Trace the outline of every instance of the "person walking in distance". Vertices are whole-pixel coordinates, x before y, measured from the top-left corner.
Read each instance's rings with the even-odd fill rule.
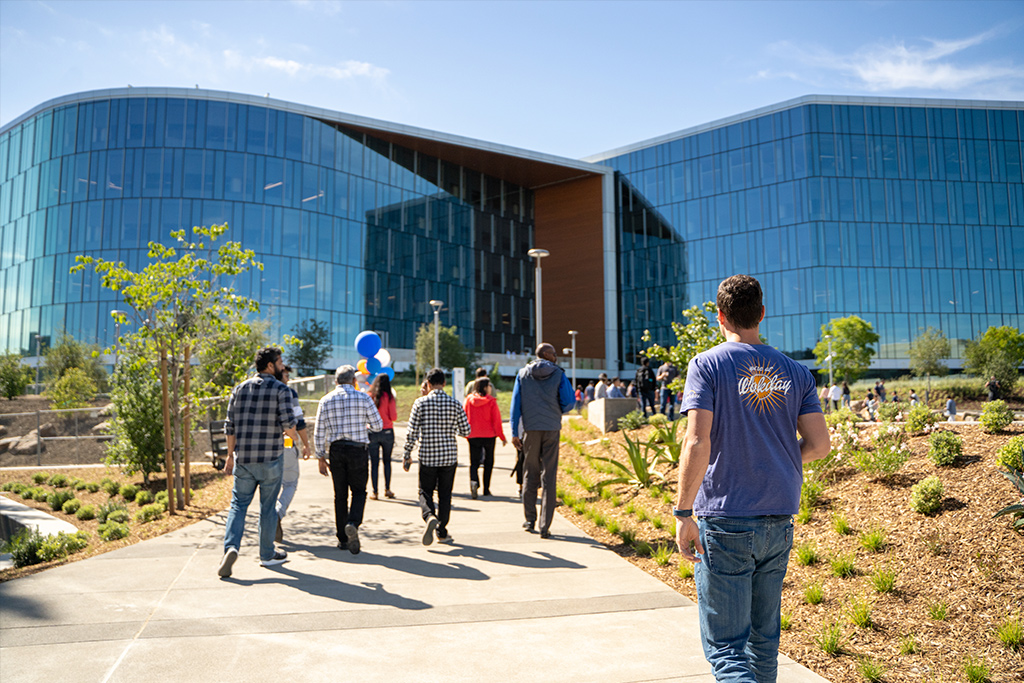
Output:
[[[296,405],[287,386],[276,377],[285,369],[278,347],[264,347],[255,354],[257,373],[234,388],[229,399],[225,424],[228,451],[224,472],[234,475],[231,501],[225,526],[224,553],[218,571],[220,577],[230,577],[243,537],[246,513],[257,489],[260,493],[259,548],[260,563],[264,566],[278,565],[286,561],[287,553],[275,549],[274,540],[277,523],[276,504],[281,485],[284,448],[282,432],[297,442],[295,410]]]
[[[278,518],[275,537],[275,541],[279,543],[283,541],[283,530],[281,522],[284,518],[297,489],[297,483],[300,475],[298,444],[286,435],[283,459],[282,479],[280,492],[276,506]],[[296,420],[296,429],[303,446],[303,456],[307,458],[312,454],[305,419],[298,398],[298,392],[288,385],[292,368],[286,365],[279,379],[288,387],[294,402],[294,412]]]
[[[776,682],[782,588],[793,539],[792,515],[799,510],[803,463],[827,456],[831,444],[811,371],[759,340],[759,324],[764,315],[761,287],[755,278],[737,274],[721,282],[717,293],[718,320],[725,342],[694,357],[689,364],[680,410],[689,417],[680,466],[675,510],[677,542],[683,558],[695,563],[699,621],[704,653],[718,682],[767,683]]]
[[[659,367],[656,378],[661,388],[661,413],[667,416],[669,420],[673,420],[676,400],[676,392],[674,388],[670,388],[670,384],[679,376],[679,370],[669,361],[667,361]],[[666,406],[669,411],[666,413]]]
[[[342,365],[336,371],[336,388],[321,399],[318,406],[314,431],[314,442],[320,474],[327,477],[329,471],[332,479],[338,548],[357,555],[361,549],[358,529],[362,522],[367,494],[369,431],[380,431],[383,427],[383,421],[371,397],[356,388],[356,368],[350,365]],[[348,498],[351,491],[351,506]]]
[[[606,373],[602,372],[599,375],[595,390],[595,400],[606,398],[611,383]]]
[[[656,376],[650,365],[650,360],[646,357],[642,357],[640,366],[637,370],[634,382],[638,389],[640,401],[640,410],[646,415],[649,406],[651,415],[655,414],[657,411],[655,395],[657,388]]]
[[[472,498],[477,499],[480,482],[479,475],[480,466],[483,465],[483,496],[491,496],[490,485],[494,461],[495,439],[500,438],[504,447],[507,443],[503,430],[502,419],[498,403],[490,391],[491,384],[489,378],[481,377],[475,381],[473,392],[465,399],[464,407],[471,429],[467,439],[470,453],[470,487]]]
[[[575,400],[570,381],[556,362],[557,358],[554,347],[546,342],[536,348],[537,359],[519,371],[516,377],[511,404],[511,424],[513,444],[524,451],[524,484],[522,494],[525,518],[523,529],[533,533],[537,520],[537,487],[543,488],[540,518],[540,536],[548,539],[556,502],[556,484],[561,416],[570,410]]]
[[[408,423],[403,467],[407,472],[411,465],[411,452],[419,443],[419,502],[422,516],[426,525],[422,541],[425,546],[433,542],[435,533],[440,543],[453,543],[448,528],[451,510],[451,500],[457,464],[457,447],[456,436],[468,437],[472,431],[463,406],[443,391],[446,382],[444,371],[436,367],[427,372],[422,390],[424,394],[413,403]],[[437,503],[435,508],[434,495],[436,489]]]
[[[391,458],[395,441],[393,425],[397,417],[397,403],[392,390],[389,376],[385,374],[378,374],[369,388],[368,393],[377,408],[382,420],[383,426],[380,431],[369,433],[370,476],[372,487],[372,500],[378,500],[378,461],[383,460],[383,468],[386,498],[393,499],[395,495],[390,488],[392,466]]]

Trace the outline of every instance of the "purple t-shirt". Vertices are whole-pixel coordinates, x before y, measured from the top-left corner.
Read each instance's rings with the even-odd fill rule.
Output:
[[[711,448],[710,463],[694,503],[695,515],[741,517],[794,514],[798,511],[802,476],[802,460],[796,433],[798,415],[822,412],[813,377],[808,369],[770,346],[725,342],[693,358],[689,363],[681,412],[702,408],[714,412],[710,438]]]

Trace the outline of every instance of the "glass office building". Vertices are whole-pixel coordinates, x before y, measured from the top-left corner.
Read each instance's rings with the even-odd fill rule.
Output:
[[[172,229],[228,222],[230,238],[253,250],[265,268],[239,277],[236,289],[258,301],[276,339],[310,317],[331,328],[335,362],[352,361],[351,339],[363,328],[380,331],[389,349],[411,349],[417,327],[432,320],[431,298],[445,301],[442,323],[456,325],[465,344],[492,355],[528,349],[535,343],[535,265],[526,252],[536,246],[552,252],[543,262],[544,337],[561,349],[578,330],[579,354],[598,368],[617,371],[633,363],[646,329],[659,344],[673,342],[669,324],[687,307],[714,299],[718,282],[732,273],[747,272],[763,281],[768,312],[762,331],[772,345],[799,359],[808,359],[825,321],[855,313],[872,323],[881,337],[876,367],[906,368],[908,345],[921,327],[944,329],[959,357],[965,341],[991,325],[1023,326],[1024,318],[1023,104],[809,96],[577,161],[266,98],[198,90],[132,88],[76,94],[45,103],[0,129],[0,348],[34,356],[36,334],[48,339],[63,329],[85,341],[111,345],[118,299],[91,273],[68,275],[76,255],[88,253],[142,268],[149,240],[166,242]]]

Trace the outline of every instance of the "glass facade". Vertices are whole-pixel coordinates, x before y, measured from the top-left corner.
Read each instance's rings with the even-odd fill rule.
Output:
[[[518,351],[531,345],[533,280],[527,251],[533,240],[533,193],[517,185],[331,122],[278,108],[218,100],[163,97],[114,97],[55,106],[29,117],[0,134],[0,348],[34,355],[36,333],[48,338],[64,329],[77,338],[109,346],[115,330],[108,311],[118,307],[116,293],[103,289],[94,273],[68,275],[76,255],[85,253],[143,268],[149,241],[168,242],[170,231],[190,226],[229,223],[228,237],[255,251],[265,269],[240,276],[237,291],[258,300],[275,339],[309,317],[330,324],[336,358],[350,357],[353,337],[362,329],[379,330],[389,348],[412,348],[416,328],[434,318],[428,300],[443,299],[442,324],[457,320],[463,343],[487,352]]]
[[[637,331],[650,326],[655,342],[673,342],[664,324],[687,306],[714,299],[720,279],[740,272],[756,276],[765,288],[767,315],[761,330],[771,344],[797,359],[809,359],[822,325],[832,318],[856,314],[872,323],[881,338],[876,361],[880,367],[907,367],[907,346],[922,327],[940,327],[951,340],[954,357],[962,357],[965,341],[992,325],[1024,326],[1024,188],[1022,181],[1022,139],[1024,112],[1019,108],[964,108],[933,106],[882,106],[804,103],[726,125],[714,126],[614,156],[588,158],[614,167],[648,202],[686,249],[673,245],[667,260],[657,247],[652,252],[629,235],[638,229],[622,227],[622,298],[634,315],[624,314],[623,355],[626,361],[639,346]],[[661,265],[674,269],[662,278]],[[684,265],[670,265],[678,256]]]

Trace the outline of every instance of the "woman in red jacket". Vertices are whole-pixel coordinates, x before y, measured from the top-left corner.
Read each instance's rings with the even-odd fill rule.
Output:
[[[477,498],[479,486],[479,468],[482,462],[484,469],[483,496],[491,496],[490,483],[494,460],[495,439],[500,436],[503,446],[507,444],[503,431],[502,419],[496,398],[489,395],[490,381],[486,376],[475,380],[473,392],[465,399],[464,408],[470,424],[471,430],[468,440],[470,455],[470,487],[473,500]]]
[[[378,374],[369,389],[368,394],[373,400],[383,421],[383,429],[377,432],[369,432],[369,449],[371,482],[373,490],[371,497],[374,501],[378,499],[378,460],[382,458],[385,483],[385,498],[395,498],[395,494],[390,490],[391,468],[391,457],[395,441],[393,427],[394,420],[397,419],[397,404],[391,388],[390,378],[385,374]]]

